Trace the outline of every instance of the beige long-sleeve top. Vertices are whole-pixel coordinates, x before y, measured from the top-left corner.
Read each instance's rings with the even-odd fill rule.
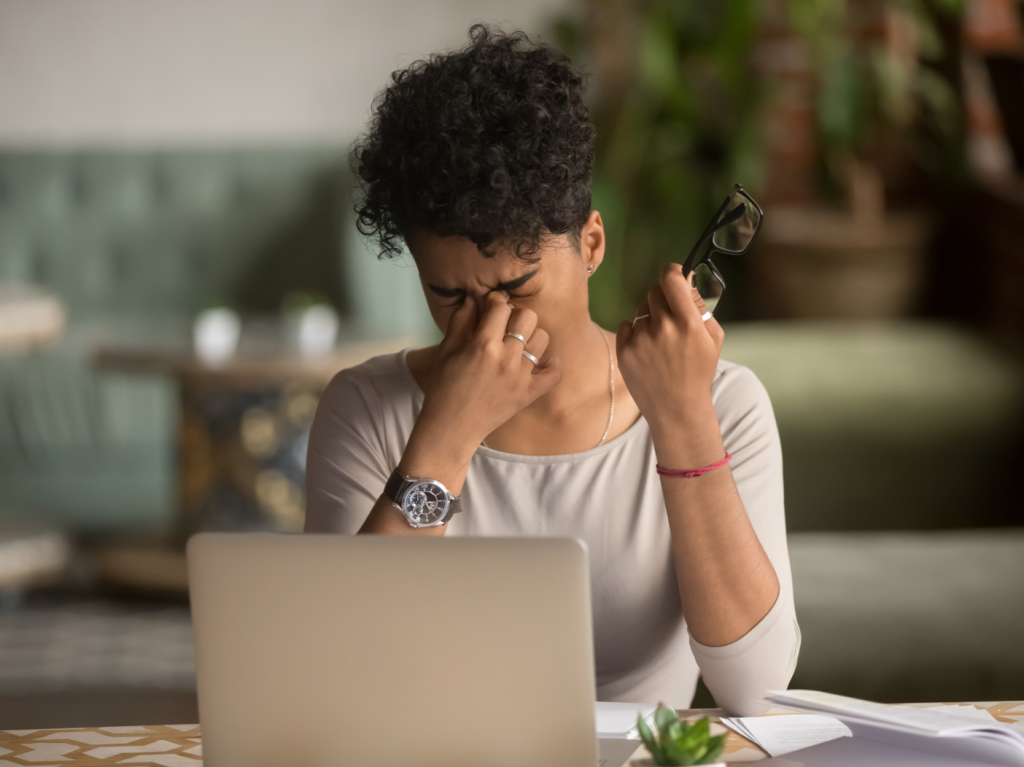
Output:
[[[743,637],[728,646],[706,647],[690,637],[682,614],[666,508],[655,466],[656,458],[648,425],[643,416],[621,436],[587,452],[552,456],[521,456],[481,446],[474,455],[461,496],[463,512],[449,521],[447,535],[576,537],[587,543],[591,575],[598,700],[656,703],[661,700],[680,709],[690,705],[699,673],[720,706],[737,715],[754,715],[768,708],[761,701],[766,690],[786,688],[794,670],[801,639],[794,611],[784,518],[781,449],[770,401],[762,385],[748,368],[721,361],[711,389],[726,449],[734,456],[730,467],[751,523],[778,576],[781,592],[769,613]],[[320,401],[308,444],[306,531],[354,534],[364,522],[401,457],[424,398],[401,353],[377,357],[335,376]]]

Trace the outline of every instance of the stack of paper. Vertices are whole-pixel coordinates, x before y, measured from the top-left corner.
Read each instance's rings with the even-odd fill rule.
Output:
[[[852,735],[851,730],[836,717],[821,715],[795,715],[732,718],[722,717],[721,723],[760,747],[772,756],[778,756],[839,738]],[[941,711],[961,714],[990,722],[996,721],[988,712],[969,705],[946,705],[930,708],[929,711]]]
[[[781,715],[775,716],[732,718],[722,717],[721,723],[760,747],[772,756],[777,756],[838,738],[851,735],[849,728],[833,717],[818,715]]]
[[[862,765],[1000,765],[1004,767],[1024,767],[1024,727],[997,722],[986,712],[967,713],[962,707],[922,708],[891,706],[813,691],[793,690],[772,693],[766,697],[769,702],[794,710],[835,717],[849,728],[853,737],[839,737],[824,743],[788,753],[785,758],[775,757],[764,765]],[[765,718],[784,720],[787,716]]]

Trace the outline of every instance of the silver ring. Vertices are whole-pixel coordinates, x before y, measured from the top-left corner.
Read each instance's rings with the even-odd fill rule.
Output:
[[[636,321],[646,318],[650,318],[650,314],[644,314],[635,317],[632,324],[635,326]]]
[[[538,363],[539,365],[539,360],[533,355],[524,349],[522,352],[522,355],[531,361],[535,367]]]
[[[505,331],[505,337],[512,337],[517,339],[521,341],[525,347],[527,340],[525,337],[517,333],[509,331]]]
[[[713,316],[713,315],[711,311],[707,311],[702,315],[701,319],[705,322]]]

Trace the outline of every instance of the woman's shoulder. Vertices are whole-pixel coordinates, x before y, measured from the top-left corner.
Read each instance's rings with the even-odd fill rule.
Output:
[[[410,374],[405,358],[411,349],[404,349],[398,352],[375,356],[355,366],[337,372],[328,385],[327,390],[342,388],[349,386],[383,385],[388,386],[404,386],[408,388],[415,388],[415,383]]]
[[[419,390],[405,362],[406,349],[400,352],[376,356],[358,365],[339,371],[332,379],[322,394],[320,408],[338,413],[360,411],[371,417],[379,416],[400,402],[408,403],[417,400]]]
[[[749,368],[720,358],[712,385],[712,398],[721,417],[722,410],[747,412],[754,410],[763,410],[771,414],[771,403],[766,389],[754,372]]]

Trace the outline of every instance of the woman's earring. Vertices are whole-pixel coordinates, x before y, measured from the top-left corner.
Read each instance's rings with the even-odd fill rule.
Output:
[[[594,273],[594,269],[595,269],[594,265],[590,265],[587,269],[587,274],[590,275]]]

